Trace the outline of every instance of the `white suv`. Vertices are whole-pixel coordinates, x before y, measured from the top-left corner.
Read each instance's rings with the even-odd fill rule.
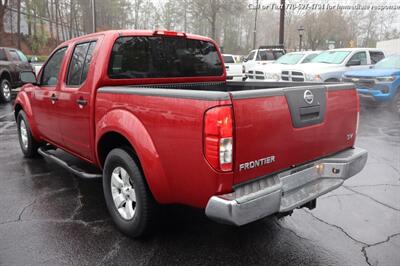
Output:
[[[263,65],[257,65],[252,69],[248,70],[247,77],[248,77],[247,81],[279,81],[281,78],[281,71],[287,69],[293,68],[293,65],[301,64],[309,62],[321,52],[319,51],[302,51],[300,52],[294,52],[288,53],[281,57],[277,60],[271,64]]]
[[[286,53],[283,47],[284,46],[260,46],[260,48],[255,50],[250,51],[250,53],[245,57],[243,65],[246,73],[257,65],[265,65],[273,62],[282,56]]]
[[[313,58],[310,63],[298,65],[288,70],[282,70],[281,75],[281,80],[286,81],[301,81],[334,82],[339,82],[344,72],[351,70],[366,69],[385,57],[384,53],[382,50],[374,48],[341,48],[326,51]]]

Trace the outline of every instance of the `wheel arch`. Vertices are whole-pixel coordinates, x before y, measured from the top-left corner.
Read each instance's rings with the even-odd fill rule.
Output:
[[[138,118],[128,111],[124,110],[113,110],[105,115],[100,121],[96,122],[96,133],[95,150],[99,166],[103,168],[107,155],[113,148],[120,148],[128,145],[133,151],[140,169],[141,169],[149,188],[157,202],[162,203],[168,203],[172,201],[168,182],[157,151],[153,142],[148,132]]]
[[[11,83],[12,81],[12,77],[9,71],[7,70],[2,70],[1,72],[0,70],[1,75],[0,73],[0,80],[6,79]]]
[[[33,114],[29,98],[26,92],[24,91],[20,91],[17,96],[15,100],[14,107],[14,115],[16,122],[20,111],[24,111],[27,117],[29,125],[31,130],[32,135],[36,141],[41,141],[41,136],[33,117]]]

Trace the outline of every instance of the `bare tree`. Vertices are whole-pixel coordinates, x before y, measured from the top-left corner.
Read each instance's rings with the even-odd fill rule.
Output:
[[[139,19],[140,9],[143,2],[143,0],[134,0],[134,10],[135,14],[134,19],[134,28],[137,29],[139,28]]]
[[[0,32],[4,32],[4,23],[3,25],[4,18],[6,11],[7,7],[8,9],[9,1],[7,0],[0,0]]]
[[[18,49],[21,49],[21,0],[17,0],[17,45]]]
[[[69,14],[70,12],[69,16],[70,14],[69,23],[69,37],[72,38],[73,38],[73,33],[74,17],[75,10],[74,7],[74,0],[70,0],[70,7]]]

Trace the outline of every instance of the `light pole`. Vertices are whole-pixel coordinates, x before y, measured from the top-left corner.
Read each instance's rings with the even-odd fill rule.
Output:
[[[95,0],[91,0],[92,8],[92,20],[93,32],[96,32],[96,5]]]
[[[280,20],[279,33],[279,45],[284,45],[284,30],[285,12],[285,0],[281,0]]]
[[[304,29],[304,27],[303,26],[299,26],[298,28],[299,36],[299,51],[303,50],[302,49],[302,40]]]
[[[257,24],[258,8],[259,2],[258,0],[256,1],[255,16],[254,28],[253,37],[253,49],[255,49],[256,45],[256,36],[257,28]]]

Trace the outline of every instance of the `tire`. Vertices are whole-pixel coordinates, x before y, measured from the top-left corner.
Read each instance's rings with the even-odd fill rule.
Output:
[[[394,98],[392,104],[392,108],[394,111],[395,112],[400,116],[400,88],[399,88],[397,93]]]
[[[12,87],[10,82],[6,79],[2,79],[0,83],[0,101],[3,102],[10,102],[11,100]]]
[[[115,148],[106,157],[103,173],[103,187],[106,204],[109,212],[117,228],[124,233],[134,238],[142,236],[149,232],[156,219],[158,211],[158,206],[153,197],[149,189],[142,173],[133,155],[133,150],[126,148]]]
[[[27,118],[25,113],[22,109],[18,114],[17,118],[18,136],[21,149],[23,153],[26,158],[32,158],[38,156],[38,152],[37,151],[40,145],[40,143],[35,140],[32,135],[30,126]]]

